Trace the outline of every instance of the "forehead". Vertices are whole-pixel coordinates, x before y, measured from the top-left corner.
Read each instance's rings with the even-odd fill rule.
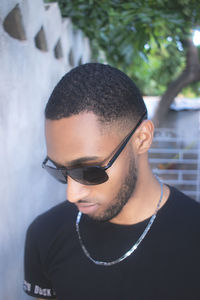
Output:
[[[119,136],[113,126],[108,126],[104,127],[98,120],[97,116],[91,112],[85,112],[80,114],[58,120],[45,120],[45,130],[47,149],[48,156],[52,159],[59,163],[70,162],[77,159],[84,157],[92,157],[96,156],[100,159],[104,159],[107,154],[108,156],[109,151],[113,151],[113,147],[117,146],[120,140]]]

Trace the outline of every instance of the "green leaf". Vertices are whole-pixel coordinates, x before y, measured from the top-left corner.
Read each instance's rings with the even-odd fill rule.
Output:
[[[94,58],[98,59],[98,49],[103,50],[108,62],[127,72],[136,82],[145,93],[161,94],[172,79],[173,79],[181,73],[185,66],[186,60],[186,51],[181,51],[177,46],[181,41],[188,38],[194,26],[200,26],[200,0],[194,0],[128,0],[59,0],[59,4],[63,15],[71,18],[76,27],[81,29],[91,40]],[[145,44],[149,44],[149,49],[144,48]],[[45,0],[45,2],[54,2],[55,0]],[[173,39],[171,41],[167,40],[169,36]]]

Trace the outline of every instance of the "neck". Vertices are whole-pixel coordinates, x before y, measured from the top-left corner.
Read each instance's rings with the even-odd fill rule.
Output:
[[[127,225],[135,224],[143,221],[151,217],[155,212],[161,193],[161,189],[160,184],[151,171],[150,167],[145,168],[144,174],[138,174],[138,179],[135,190],[129,200],[120,213],[116,217],[111,220],[112,223]],[[169,188],[164,185],[163,188],[163,197],[160,205],[160,209],[164,205],[167,200],[169,196]]]

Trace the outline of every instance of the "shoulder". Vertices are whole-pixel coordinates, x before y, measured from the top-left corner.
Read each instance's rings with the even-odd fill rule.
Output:
[[[49,225],[51,225],[53,221],[53,226],[53,227],[62,225],[63,223],[70,222],[76,216],[77,212],[76,206],[72,204],[66,200],[66,201],[63,202],[51,208],[45,212],[39,215],[33,222],[44,226]]]
[[[168,206],[170,209],[171,213],[175,216],[177,220],[181,221],[185,224],[193,224],[200,227],[200,203],[194,200],[177,189],[173,187],[170,187],[170,195],[168,200],[169,204]]]
[[[77,212],[77,210],[75,206],[67,201],[64,201],[38,216],[33,221],[29,226],[27,232],[27,239],[34,241],[39,241],[40,244],[44,244],[45,245],[49,244],[52,240],[54,238],[65,228],[65,230],[70,231],[73,226],[74,226],[76,218]]]
[[[200,211],[200,203],[191,198],[176,188],[171,186],[170,187],[170,194],[169,198],[172,198],[174,202],[174,204],[179,205],[184,208],[185,207],[189,208],[189,210],[195,210]]]

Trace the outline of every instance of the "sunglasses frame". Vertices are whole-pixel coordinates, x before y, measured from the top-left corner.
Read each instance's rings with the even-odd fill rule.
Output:
[[[103,170],[101,171],[105,171],[111,167],[120,154],[123,150],[131,138],[132,136],[147,116],[147,111],[145,111],[134,128],[131,131],[120,144],[118,149],[111,159],[109,161],[107,165],[103,167],[101,166],[96,165],[92,166],[86,166],[75,168],[70,169],[63,166],[64,167],[59,167],[56,163],[47,156],[46,157],[43,162],[42,165],[43,168],[48,171],[53,170],[61,171],[62,174],[65,179],[65,181],[57,178],[50,172],[49,173],[56,179],[60,182],[64,184],[67,184],[67,176],[69,176],[76,181],[80,183],[82,183],[86,185],[97,185],[102,183],[108,180],[108,176],[106,172],[105,172],[106,174],[104,180],[97,183],[88,182],[86,181],[85,183],[75,178],[74,178],[70,175],[70,171],[76,170],[79,169],[86,170],[90,168],[92,169],[97,168]],[[54,164],[56,168],[47,165],[45,164],[49,161]]]

